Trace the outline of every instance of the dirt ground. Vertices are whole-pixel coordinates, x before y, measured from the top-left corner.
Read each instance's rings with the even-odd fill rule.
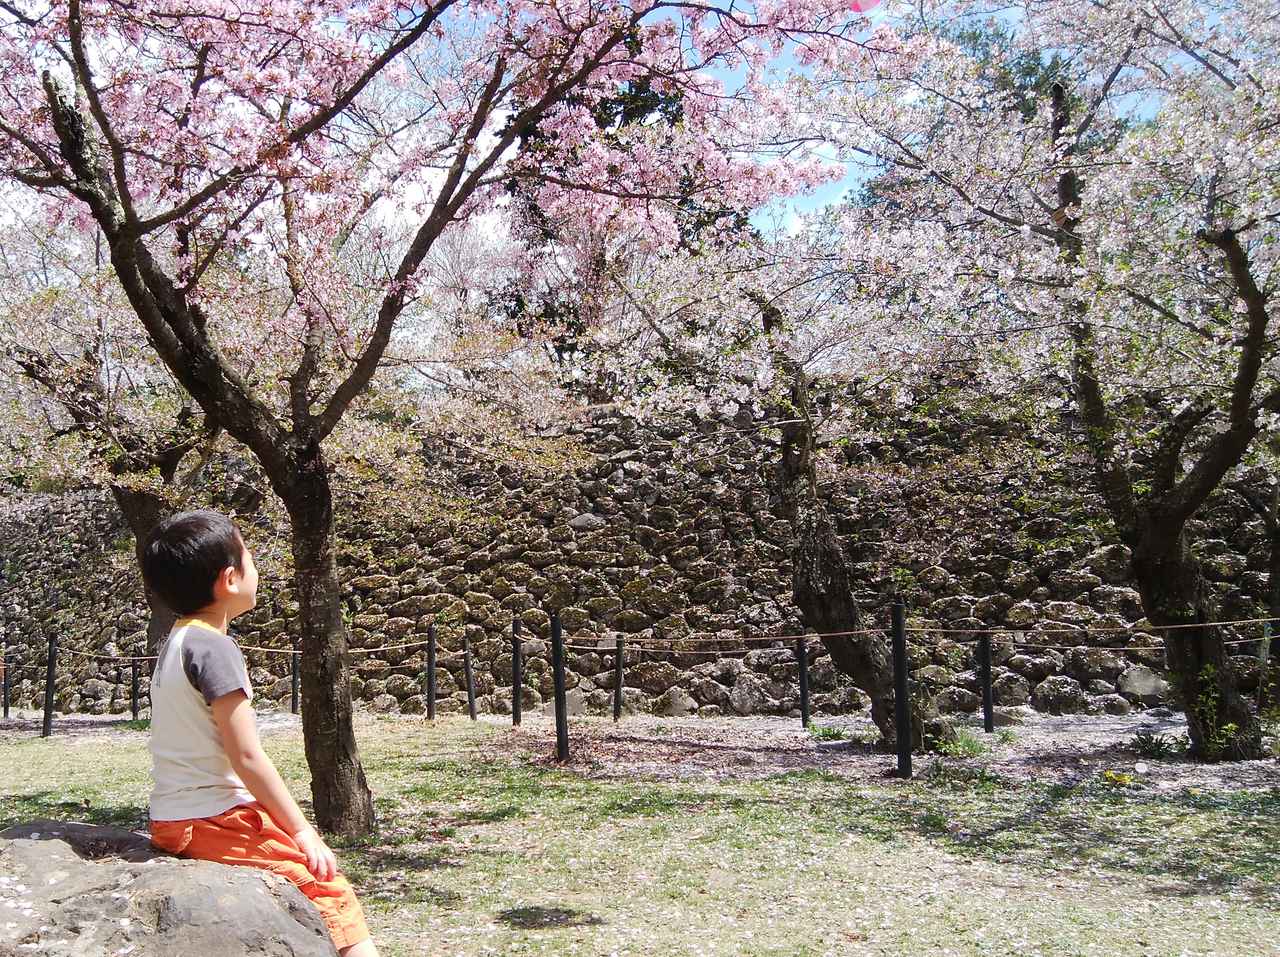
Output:
[[[813,725],[843,732],[845,740],[823,740],[803,729],[795,718],[743,717],[712,719],[629,716],[617,724],[603,718],[570,720],[571,768],[597,778],[647,777],[661,779],[754,779],[795,770],[818,770],[850,778],[892,777],[897,758],[872,746],[876,731],[868,718],[859,716],[817,717]],[[1185,718],[1161,708],[1124,716],[1052,716],[1020,709],[1012,714],[1018,720],[987,736],[976,720],[965,725],[989,750],[975,757],[942,756],[947,765],[982,769],[1008,779],[1066,783],[1095,778],[1106,769],[1137,775],[1156,789],[1201,788],[1223,790],[1280,787],[1280,758],[1210,765],[1181,760],[1156,760],[1138,755],[1130,743],[1139,731],[1170,736],[1185,733]],[[512,738],[532,758],[550,761],[555,739],[551,720],[538,715]],[[937,755],[915,755],[914,772],[924,772]],[[501,749],[509,755],[512,739],[504,739]]]
[[[797,719],[765,716],[706,719],[628,715],[616,724],[607,718],[577,717],[570,720],[571,770],[599,779],[646,778],[662,780],[751,780],[797,770],[818,770],[852,779],[891,779],[896,757],[874,747],[874,725],[864,716],[819,716],[813,726],[845,737],[825,740],[801,727]],[[1131,746],[1138,731],[1170,736],[1185,733],[1185,719],[1162,708],[1121,716],[1048,716],[1024,708],[1008,712],[1015,720],[988,736],[973,718],[964,725],[988,750],[974,757],[915,755],[914,771],[925,774],[931,762],[943,760],[948,766],[981,769],[1010,780],[1068,784],[1097,777],[1105,769],[1132,774],[1156,789],[1200,788],[1229,791],[1250,788],[1280,788],[1280,758],[1212,765],[1142,757]],[[485,749],[495,758],[523,757],[538,764],[554,762],[554,725],[550,716],[527,714],[520,729],[510,730],[510,717],[486,714],[479,720],[507,732],[490,739]],[[147,732],[120,716],[57,715],[53,729],[55,737],[140,738]],[[0,739],[39,735],[42,723],[38,712],[22,711],[0,722]],[[264,736],[300,728],[299,718],[285,711],[261,711],[258,726]],[[399,717],[396,722],[424,719]]]

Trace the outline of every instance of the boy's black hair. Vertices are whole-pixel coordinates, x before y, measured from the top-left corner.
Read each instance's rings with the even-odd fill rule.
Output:
[[[148,536],[142,553],[141,572],[146,585],[178,615],[190,615],[208,606],[214,600],[213,585],[223,570],[231,566],[242,572],[243,539],[235,524],[223,514],[206,510],[179,513],[160,522]]]

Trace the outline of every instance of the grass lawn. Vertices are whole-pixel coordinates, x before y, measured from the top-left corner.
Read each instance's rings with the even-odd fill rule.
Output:
[[[382,954],[719,955],[1251,955],[1280,952],[1280,790],[1155,792],[1118,778],[1049,785],[1012,782],[944,763],[913,781],[851,779],[809,769],[751,781],[594,780],[506,750],[502,725],[448,717],[430,728],[422,719],[361,717],[357,733],[382,824],[376,838],[339,848],[340,861],[360,892]],[[41,816],[143,827],[149,781],[145,731],[115,730],[49,739],[0,735],[0,827]],[[307,794],[301,737],[295,729],[267,734],[264,743],[301,801]]]

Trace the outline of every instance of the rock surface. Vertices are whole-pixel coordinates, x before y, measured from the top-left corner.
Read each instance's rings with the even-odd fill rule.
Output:
[[[1136,699],[1144,704],[1153,705],[1157,704],[1169,690],[1169,684],[1146,665],[1134,665],[1123,672],[1118,678],[1118,688],[1120,692]]]
[[[154,851],[145,837],[119,828],[39,820],[0,831],[0,957],[39,954],[79,957],[331,957],[337,953],[314,906],[287,880],[255,869],[179,859]]]

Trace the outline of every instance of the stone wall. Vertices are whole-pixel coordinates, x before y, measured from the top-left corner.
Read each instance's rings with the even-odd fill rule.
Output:
[[[571,473],[505,466],[449,444],[430,450],[443,463],[426,492],[468,504],[454,518],[381,508],[376,486],[347,490],[342,500],[339,564],[346,591],[358,698],[375,711],[422,712],[420,647],[369,654],[366,649],[421,641],[434,621],[441,637],[440,708],[446,712],[465,708],[461,647],[464,635],[473,649],[479,709],[507,713],[511,705],[510,625],[520,619],[526,659],[525,707],[538,707],[551,695],[546,608],[559,608],[571,644],[598,648],[568,655],[571,708],[599,712],[611,707],[613,636],[669,641],[678,653],[627,652],[624,691],[627,708],[673,714],[790,713],[798,706],[794,645],[719,644],[726,657],[708,656],[705,639],[796,634],[802,626],[790,601],[789,525],[774,514],[766,480],[772,451],[746,420],[640,428],[631,420],[605,412],[572,435],[587,455]],[[909,430],[906,444],[851,447],[823,483],[865,587],[860,596],[873,620],[883,622],[889,593],[901,592],[909,602],[914,678],[949,711],[973,711],[979,706],[970,631],[982,627],[1015,627],[1030,644],[1086,646],[1075,650],[1021,649],[996,642],[995,701],[1053,711],[1121,712],[1161,700],[1160,652],[1118,653],[1117,647],[1160,645],[1144,624],[1123,548],[1113,542],[1075,462],[1059,461],[1030,470],[1000,454],[1024,439],[979,418]],[[61,711],[120,712],[128,709],[128,671],[69,653],[139,654],[143,616],[130,539],[108,496],[84,492],[59,495],[12,495],[0,502],[0,627],[28,662],[39,657],[49,629],[57,629],[64,648],[57,698]],[[1266,585],[1267,544],[1258,524],[1220,502],[1203,517],[1201,546],[1227,618],[1256,617]],[[285,567],[266,562],[259,608],[235,625],[242,645],[288,648],[293,605]],[[814,641],[811,680],[817,714],[865,708],[863,696],[839,675]],[[260,700],[289,703],[288,656],[248,653]],[[263,514],[247,524],[251,545],[279,541],[278,518]],[[32,675],[15,683],[18,700],[31,705],[42,681]],[[1240,656],[1248,681],[1258,680],[1247,656]]]

